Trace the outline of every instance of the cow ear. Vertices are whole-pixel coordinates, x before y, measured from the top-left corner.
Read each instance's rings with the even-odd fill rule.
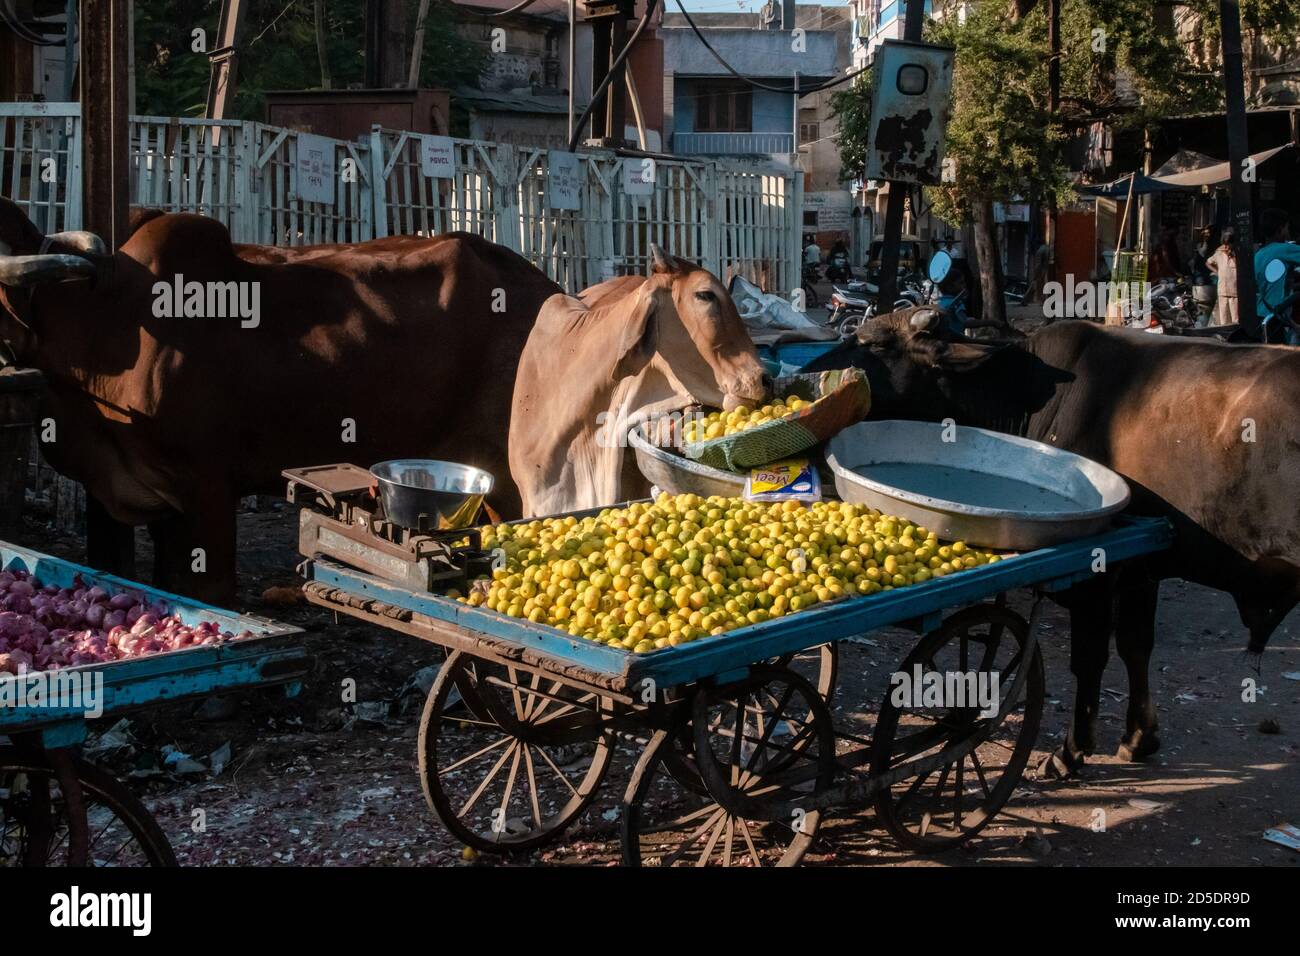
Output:
[[[620,317],[622,324],[619,349],[619,355],[614,374],[615,380],[639,374],[653,358],[657,348],[658,323],[657,318],[660,302],[660,290],[645,287],[634,296],[630,297],[631,301]]]
[[[658,245],[652,243],[650,247],[651,261],[651,275],[658,274],[668,274],[682,271],[681,262]]]
[[[944,371],[960,373],[975,371],[1007,347],[1003,345],[990,345],[971,343],[936,343],[937,347],[932,352],[934,365]]]

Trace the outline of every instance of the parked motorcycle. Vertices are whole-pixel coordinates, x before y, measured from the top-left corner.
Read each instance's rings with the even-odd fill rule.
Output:
[[[827,263],[826,278],[832,282],[850,282],[853,278],[849,262],[848,253],[832,253]]]
[[[844,285],[836,285],[830,300],[831,312],[828,324],[844,337],[852,337],[865,320],[880,314],[878,302],[879,288],[872,283],[856,280]],[[908,308],[920,304],[919,295],[899,295],[895,300],[891,311]]]
[[[1158,281],[1150,290],[1150,303],[1152,315],[1165,327],[1174,326],[1180,328],[1186,328],[1194,325],[1192,296],[1190,286],[1181,278],[1170,278]]]

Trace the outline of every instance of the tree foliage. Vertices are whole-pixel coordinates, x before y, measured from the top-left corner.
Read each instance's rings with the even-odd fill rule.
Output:
[[[135,4],[135,26],[137,109],[141,114],[171,116],[202,115],[210,73],[207,55],[194,49],[193,30],[203,29],[210,49],[216,42],[220,0],[152,0]],[[258,119],[263,117],[266,90],[318,89],[321,85],[312,0],[246,0],[248,7],[238,51],[238,78],[232,114],[237,118]],[[486,60],[486,51],[457,29],[457,15],[451,3],[435,0],[428,15],[421,69],[421,86],[452,87],[475,84]],[[334,88],[361,84],[364,77],[364,0],[327,0],[325,7],[326,47]],[[407,5],[413,22],[418,4]]]
[[[952,113],[947,132],[946,157],[951,161],[952,181],[929,190],[936,214],[952,223],[969,220],[973,202],[1012,200],[1016,196],[1040,196],[1065,187],[1065,172],[1062,160],[1063,132],[1050,121],[1044,78],[1044,43],[1031,21],[1009,26],[1003,3],[987,2],[974,5],[963,21],[955,17],[929,23],[928,40],[955,47]]]
[[[1069,140],[1098,119],[1117,129],[1145,127],[1161,117],[1216,108],[1223,102],[1221,62],[1198,62],[1197,52],[1175,28],[1175,16],[1199,17],[1198,28],[1218,39],[1219,0],[1191,0],[1173,5],[1146,0],[1061,0],[1061,106],[1055,118],[1048,112],[1048,65],[1047,4],[1039,0],[972,0],[964,17],[950,16],[926,21],[926,39],[956,47],[952,118],[947,135],[947,156],[955,161],[957,182],[932,190],[937,213],[952,222],[966,220],[972,198],[1005,200],[1016,194],[1041,197],[1064,186],[1064,149]],[[870,116],[870,85],[863,80],[831,97],[838,125],[835,137],[846,179],[860,175],[865,163]],[[1243,28],[1271,42],[1294,42],[1300,34],[1300,0],[1241,0]]]

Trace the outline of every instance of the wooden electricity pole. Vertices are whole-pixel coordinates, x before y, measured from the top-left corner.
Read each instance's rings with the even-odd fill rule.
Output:
[[[125,240],[129,200],[128,195],[130,176],[128,168],[129,116],[131,105],[128,98],[128,0],[81,0],[81,26],[80,95],[82,114],[83,228],[96,233],[115,251]]]
[[[1060,0],[1047,0],[1048,37],[1049,45],[1048,80],[1048,106],[1052,124],[1057,123],[1060,104],[1060,83],[1061,79],[1060,62],[1061,53],[1060,36]],[[1043,276],[1042,280],[1055,280],[1056,247],[1058,219],[1057,197],[1054,191],[1048,195],[1046,224],[1044,238],[1048,251],[1047,275]]]
[[[82,172],[83,228],[98,234],[113,251],[126,241],[130,181],[129,160],[128,34],[129,0],[81,0],[80,96],[82,115]],[[87,564],[134,578],[134,530],[113,520],[100,502],[86,495]],[[106,285],[113,282],[111,268],[105,262],[95,280]]]

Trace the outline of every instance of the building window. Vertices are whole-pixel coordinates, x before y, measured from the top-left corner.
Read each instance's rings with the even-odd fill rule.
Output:
[[[815,122],[809,123],[801,123],[799,136],[801,144],[809,144],[815,142],[820,139],[819,123]]]
[[[695,130],[702,132],[752,132],[752,90],[747,84],[737,83],[715,84],[697,94]]]

